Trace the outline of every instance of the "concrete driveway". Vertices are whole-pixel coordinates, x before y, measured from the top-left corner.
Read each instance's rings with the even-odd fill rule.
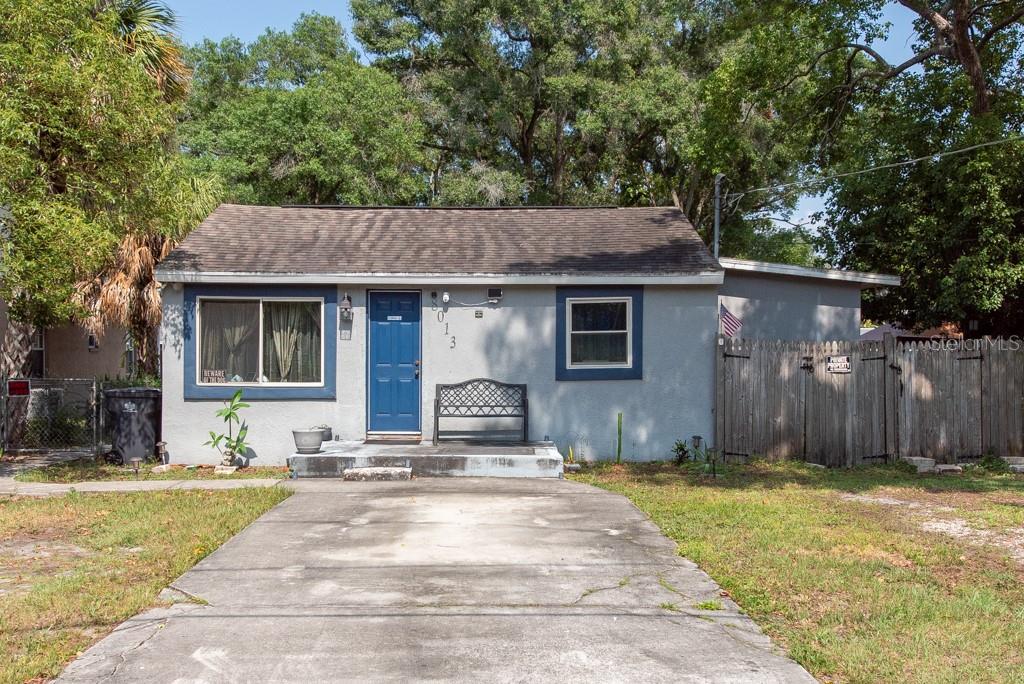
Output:
[[[175,582],[179,603],[134,617],[70,665],[59,681],[199,682],[385,680],[530,681],[814,682],[804,670],[780,653],[700,569],[675,554],[675,545],[623,497],[583,485],[559,480],[423,479],[389,483],[298,481],[295,495],[273,509]],[[698,610],[697,603],[717,599],[724,610]]]

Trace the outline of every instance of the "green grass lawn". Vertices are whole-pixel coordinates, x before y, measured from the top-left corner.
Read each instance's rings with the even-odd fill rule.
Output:
[[[174,466],[169,472],[155,473],[151,469],[158,464],[150,463],[142,464],[137,478],[133,469],[124,466],[101,462],[91,457],[71,460],[48,466],[24,471],[16,475],[15,479],[20,482],[65,483],[73,483],[86,481],[139,480],[182,480],[207,479],[284,478],[288,477],[288,468],[284,466],[276,467],[271,466],[259,467],[253,466],[240,468],[232,475],[218,475],[214,473],[214,465],[205,465],[190,469],[183,466]]]
[[[122,621],[153,605],[159,592],[173,580],[267,510],[290,495],[284,488],[247,488],[228,491],[175,491],[116,494],[72,494],[60,497],[0,499],[0,655],[0,682],[40,681],[57,675],[64,665]]]
[[[680,554],[697,562],[790,654],[820,680],[832,682],[1024,682],[1024,556],[1012,559],[1014,539],[1024,545],[1024,478],[1009,475],[917,476],[893,467],[828,471],[791,463],[730,466],[723,477],[712,479],[697,468],[663,464],[603,465],[587,469],[573,478],[626,495],[678,544]],[[931,525],[972,532],[964,537],[929,530]]]

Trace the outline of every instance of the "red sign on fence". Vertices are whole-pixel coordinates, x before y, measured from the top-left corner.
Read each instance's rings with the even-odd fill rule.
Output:
[[[30,381],[27,379],[9,379],[7,382],[7,396],[26,396],[30,395]]]

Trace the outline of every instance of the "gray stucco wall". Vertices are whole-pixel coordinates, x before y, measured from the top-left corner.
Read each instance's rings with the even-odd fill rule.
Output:
[[[610,458],[614,450],[616,413],[624,413],[623,458],[642,460],[668,458],[675,439],[698,434],[711,438],[713,427],[714,373],[713,354],[717,313],[717,290],[712,287],[646,287],[644,293],[643,380],[601,381],[555,381],[555,287],[506,287],[500,305],[464,306],[455,302],[476,303],[485,299],[486,287],[441,287],[425,285],[405,288],[422,290],[422,346],[423,364],[422,431],[425,439],[432,437],[434,385],[481,377],[528,384],[531,439],[552,438],[563,452],[570,443],[587,458]],[[338,400],[252,400],[253,406],[245,411],[255,464],[281,464],[294,451],[290,429],[324,423],[331,425],[344,439],[364,439],[366,426],[366,286],[341,286],[338,293],[352,296],[354,321],[339,324],[337,350]],[[173,463],[216,462],[218,454],[203,446],[208,431],[222,429],[214,414],[222,402],[183,400],[182,286],[164,287],[163,364],[163,436]],[[429,293],[445,289],[451,294],[452,303],[443,312],[433,306]]]
[[[752,339],[805,340],[854,340],[859,339],[861,291],[858,283],[828,281],[823,279],[793,278],[739,272],[727,270],[720,290],[722,303],[744,324],[739,337]]]

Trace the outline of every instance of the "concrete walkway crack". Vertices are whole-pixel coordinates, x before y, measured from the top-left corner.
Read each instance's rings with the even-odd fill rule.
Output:
[[[117,675],[121,668],[127,663],[129,655],[136,651],[150,641],[167,623],[168,619],[164,617],[159,623],[154,626],[149,634],[132,647],[118,653],[119,661],[114,666],[110,673],[100,681],[106,682],[113,680]]]
[[[211,606],[212,604],[202,597],[180,588],[172,583],[168,585],[167,590],[179,593],[185,597],[191,603],[206,606]]]
[[[629,585],[631,578],[629,575],[621,579],[618,584],[611,586],[588,588],[576,599],[566,606],[572,606],[576,605],[585,598],[595,593],[611,590],[619,589]]]

